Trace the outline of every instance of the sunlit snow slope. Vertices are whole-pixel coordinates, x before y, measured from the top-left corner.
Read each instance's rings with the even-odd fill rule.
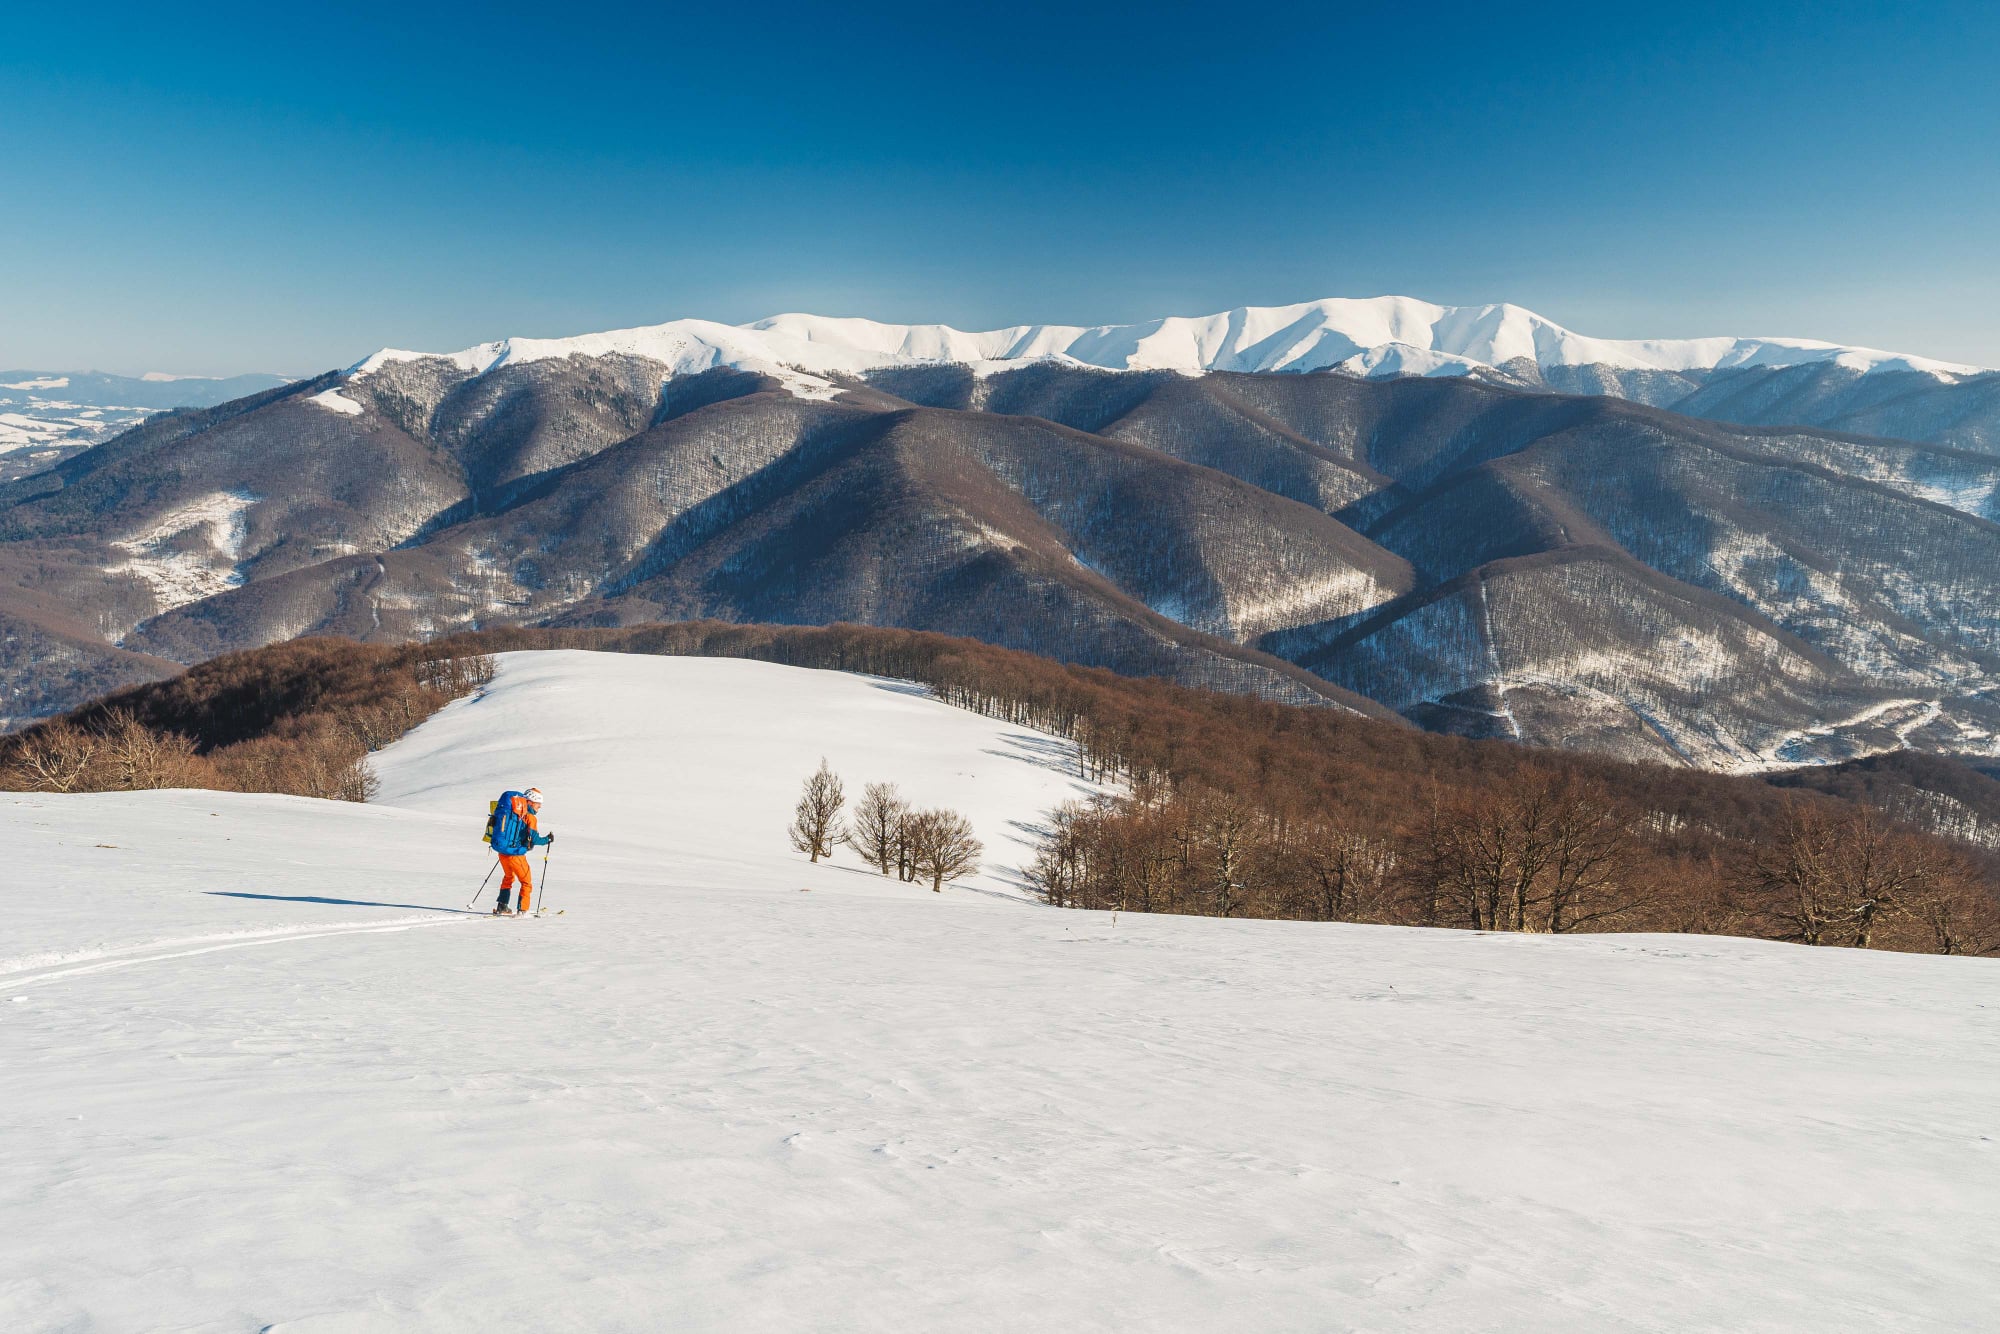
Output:
[[[569,654],[509,655],[497,683],[382,754],[383,800],[369,807],[204,792],[1,798],[14,873],[0,957],[0,1327],[8,1330],[803,1329],[1964,1329],[1986,1320],[2000,1220],[1994,1089],[2000,1086],[2000,966],[1675,936],[1569,939],[1064,913],[1018,901],[1019,830],[1072,790],[1058,744],[863,678],[746,663]],[[980,880],[938,896],[863,872],[850,854],[812,868],[780,841],[798,782],[823,754],[854,786],[879,777],[972,814],[992,852]],[[458,912],[485,868],[476,829],[494,790],[529,781],[548,789],[555,918],[499,921]]]

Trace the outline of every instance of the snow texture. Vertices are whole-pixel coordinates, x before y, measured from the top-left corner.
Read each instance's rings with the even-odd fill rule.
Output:
[[[0,970],[0,1181],[0,1327],[12,1330],[696,1330],[1961,1329],[1987,1321],[1999,1227],[2000,965],[1674,936],[1561,938],[1059,912],[1018,901],[1022,829],[1074,789],[1061,742],[942,706],[897,683],[750,663],[551,653],[510,655],[486,696],[459,703],[379,757],[384,795],[372,806],[205,792],[3,797],[16,885]],[[981,878],[940,896],[865,872],[848,852],[813,868],[779,841],[799,781],[824,753],[854,789],[873,778],[969,812],[990,849]],[[545,893],[566,915],[514,922],[460,914],[487,862],[476,833],[491,795],[539,782],[558,840]]]
[[[1617,369],[1680,372],[1830,363],[1858,372],[1918,370],[1941,380],[1980,373],[1980,369],[1895,353],[1794,338],[1740,337],[1613,341],[1582,336],[1516,305],[1446,307],[1401,296],[1244,308],[1201,317],[1170,317],[1132,325],[1096,326],[1031,325],[971,333],[940,325],[894,325],[863,319],[784,314],[738,327],[690,318],[653,326],[556,339],[508,338],[445,355],[383,348],[349,370],[362,377],[388,363],[437,357],[477,376],[497,367],[549,358],[629,355],[661,362],[672,377],[724,366],[776,375],[795,393],[824,398],[837,390],[824,377],[921,364],[964,363],[984,374],[1042,360],[1114,370],[1270,372],[1334,369],[1368,377],[1469,375],[1525,360],[1541,369],[1593,365]]]
[[[135,576],[148,586],[162,612],[242,585],[246,581],[240,567],[247,530],[249,510],[259,498],[243,490],[214,492],[167,512],[142,531],[109,544],[130,554],[130,559],[105,567],[106,574]]]

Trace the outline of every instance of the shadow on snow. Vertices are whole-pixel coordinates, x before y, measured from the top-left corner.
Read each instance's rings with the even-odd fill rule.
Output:
[[[290,896],[245,892],[223,891],[203,891],[212,896],[246,899],[344,906],[370,906],[428,911],[469,915],[484,915],[474,910],[456,909],[431,905],[348,899],[318,896]]]

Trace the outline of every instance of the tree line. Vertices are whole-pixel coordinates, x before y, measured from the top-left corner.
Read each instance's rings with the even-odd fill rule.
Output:
[[[0,789],[59,792],[186,788],[278,793],[352,801],[367,801],[377,787],[366,758],[432,716],[447,703],[491,682],[492,658],[420,645],[392,649],[335,639],[302,639],[209,660],[168,681],[132,687],[0,740]]]
[[[1045,900],[1063,907],[1389,924],[1551,934],[1611,930],[1656,930],[1756,936],[1815,945],[1846,945],[1974,955],[2000,953],[2000,908],[1976,860],[1944,840],[1898,826],[1874,809],[1796,798],[1785,803],[1765,836],[1691,855],[1660,836],[1663,823],[1592,779],[1549,768],[1526,774],[1512,791],[1470,795],[1439,788],[1404,822],[1351,824],[1324,810],[1260,805],[1227,791],[1149,788],[1058,810],[1028,873]]]

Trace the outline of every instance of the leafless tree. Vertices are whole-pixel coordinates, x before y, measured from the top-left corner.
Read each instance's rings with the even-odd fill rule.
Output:
[[[1388,873],[1394,863],[1384,844],[1317,812],[1290,825],[1279,852],[1291,915],[1320,921],[1368,921],[1381,909]]]
[[[850,818],[846,841],[886,877],[900,860],[898,855],[902,842],[902,827],[911,810],[893,783],[872,783],[867,785]]]
[[[365,756],[346,757],[318,749],[305,749],[298,756],[293,769],[296,779],[285,790],[323,799],[363,802],[371,800],[379,790],[379,780]]]
[[[1537,927],[1556,934],[1588,928],[1642,909],[1650,902],[1651,892],[1631,875],[1637,852],[1636,820],[1619,808],[1602,785],[1566,776],[1551,786],[1546,831],[1549,853],[1546,869],[1545,916]]]
[[[1051,814],[1049,826],[1026,873],[1029,880],[1047,903],[1060,907],[1082,906],[1081,901],[1090,884],[1087,866],[1094,831],[1088,805],[1073,801],[1065,803]]]
[[[898,880],[906,883],[915,881],[918,875],[915,854],[913,812],[907,810],[897,827],[894,844],[894,865]]]
[[[1196,833],[1206,858],[1205,880],[1212,913],[1227,918],[1241,909],[1250,892],[1249,881],[1250,854],[1253,838],[1252,813],[1246,803],[1230,793],[1213,793],[1200,802]]]
[[[1944,914],[1929,921],[1934,934],[1941,926],[1945,937],[1939,948],[1960,943],[1953,921],[1972,922],[1969,903],[1961,904],[1953,890],[1958,868],[1941,843],[1894,827],[1879,813],[1866,809],[1836,810],[1816,801],[1792,801],[1780,822],[1777,839],[1752,857],[1742,876],[1746,887],[1757,901],[1757,914],[1777,927],[1781,938],[1812,944],[1874,945],[1884,927],[1901,918],[1925,921],[1927,907]]]
[[[10,785],[16,785],[23,790],[65,793],[91,789],[101,741],[99,737],[66,721],[59,720],[42,724],[24,734],[14,748],[6,775]]]
[[[1403,885],[1408,920],[1417,925],[1432,926],[1442,925],[1455,878],[1454,853],[1449,835],[1443,791],[1434,772],[1426,783],[1422,808],[1423,822],[1410,855],[1401,861],[1398,869]]]
[[[1440,811],[1436,825],[1447,894],[1472,929],[1560,933],[1594,926],[1645,906],[1649,893],[1628,875],[1635,852],[1634,821],[1619,812],[1603,788],[1568,774],[1531,773],[1505,795],[1462,803]]]
[[[418,664],[414,674],[416,679],[424,688],[454,699],[470,693],[491,683],[495,676],[496,664],[492,656],[484,654],[469,654],[424,660]]]
[[[1817,804],[1796,800],[1788,805],[1772,841],[1754,853],[1742,873],[1744,887],[1756,901],[1756,914],[1776,927],[1779,937],[1810,945],[1824,944],[1829,931],[1836,930],[1846,913],[1839,899],[1834,866],[1840,823]]]
[[[954,811],[935,809],[912,814],[905,823],[911,850],[911,859],[917,876],[930,879],[933,892],[941,892],[942,886],[976,871],[983,848],[966,818]]]
[[[2000,955],[2000,905],[1978,882],[1974,875],[1955,867],[1916,897],[1909,912],[1923,933],[1924,943],[1936,953],[1966,955]]]
[[[796,850],[807,853],[813,863],[832,854],[839,814],[845,804],[844,787],[822,757],[819,769],[805,781],[804,789],[795,809],[795,817],[788,831],[790,842]]]
[[[193,740],[180,734],[155,731],[142,724],[132,712],[122,708],[109,711],[98,728],[99,752],[103,759],[108,785],[121,790],[137,790],[189,786],[198,764]]]

